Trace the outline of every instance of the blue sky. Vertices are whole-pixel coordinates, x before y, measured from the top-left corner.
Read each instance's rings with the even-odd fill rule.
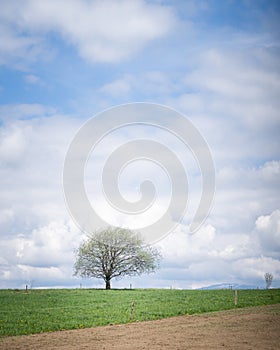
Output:
[[[217,283],[234,283],[264,286],[264,272],[271,272],[274,276],[273,286],[280,286],[280,181],[279,52],[279,1],[146,1],[142,0],[104,1],[4,1],[0,0],[0,194],[0,288],[21,287],[31,283],[35,286],[78,286],[82,281],[73,277],[74,250],[84,236],[75,225],[65,206],[62,185],[63,162],[71,139],[87,119],[109,107],[130,102],[151,102],[166,105],[186,115],[200,131],[210,146],[216,168],[216,194],[211,213],[200,230],[193,236],[187,235],[189,220],[183,220],[173,233],[157,244],[163,255],[162,268],[154,275],[114,282],[114,286],[156,287],[194,288]],[[190,202],[190,212],[194,210],[199,192],[199,178],[194,170],[190,179],[193,198]],[[97,181],[91,168],[109,153],[105,144],[89,167],[88,183]],[[139,169],[130,168],[125,176],[139,182]],[[125,134],[130,140],[136,133],[145,138],[147,130],[132,130]],[[171,148],[181,155],[185,152],[173,139],[168,140]],[[123,179],[123,191],[132,199],[134,182],[129,187]],[[124,134],[118,134],[110,140],[113,146],[124,142]],[[165,140],[166,135],[148,130],[158,140]],[[99,286],[102,282],[93,280],[81,283],[91,286]],[[155,168],[141,167],[154,179]],[[158,190],[164,190],[166,185],[163,179]],[[185,166],[194,169],[190,158]],[[99,211],[105,210],[101,204]]]

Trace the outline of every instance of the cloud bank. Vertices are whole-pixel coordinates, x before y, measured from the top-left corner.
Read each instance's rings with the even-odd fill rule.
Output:
[[[77,287],[81,283],[86,286],[103,286],[101,281],[83,281],[73,277],[74,251],[85,236],[74,224],[65,206],[62,184],[63,161],[70,142],[80,126],[90,117],[105,108],[128,102],[145,101],[167,105],[185,114],[198,128],[209,144],[216,167],[216,190],[213,208],[203,227],[194,235],[188,235],[189,225],[201,193],[201,180],[199,170],[191,153],[172,137],[159,130],[141,127],[122,130],[111,135],[91,154],[85,174],[88,195],[101,213],[108,216],[108,207],[103,202],[102,189],[97,186],[104,162],[113,148],[136,137],[157,140],[175,151],[189,175],[189,210],[174,232],[157,244],[163,255],[162,268],[154,275],[114,282],[114,287],[159,287],[196,288],[219,283],[237,284],[265,287],[264,272],[271,272],[274,277],[272,286],[280,287],[280,210],[279,205],[280,175],[279,60],[279,26],[276,18],[279,13],[277,2],[239,2],[238,7],[233,3],[181,1],[174,3],[167,1],[50,1],[46,2],[14,0],[1,5],[0,24],[1,41],[0,46],[0,231],[0,288],[21,288],[28,284],[34,287],[57,286]],[[119,179],[120,189],[125,198],[133,201],[139,197],[139,183],[148,175],[158,187],[158,201],[148,221],[159,215],[167,205],[171,191],[168,177],[157,168],[146,162],[138,162],[125,169]],[[115,223],[130,225],[120,217],[111,215]]]

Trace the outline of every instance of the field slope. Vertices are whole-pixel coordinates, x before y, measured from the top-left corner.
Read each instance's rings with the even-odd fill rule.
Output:
[[[79,329],[111,324],[130,323],[131,304],[134,299],[133,321],[154,320],[173,316],[199,314],[207,312],[226,310],[251,306],[267,305],[280,303],[280,289],[262,290],[238,290],[238,306],[234,305],[234,290],[164,290],[152,289],[120,290],[68,289],[60,290],[50,289],[48,290],[34,290],[26,292],[19,290],[0,290],[0,336],[23,335],[70,329]]]

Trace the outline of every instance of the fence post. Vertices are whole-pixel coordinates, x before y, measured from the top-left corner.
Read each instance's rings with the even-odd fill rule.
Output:
[[[134,300],[132,300],[131,307],[130,320],[130,322],[133,318],[134,306]]]
[[[234,297],[234,301],[235,307],[238,303],[238,292],[239,291],[235,290]]]

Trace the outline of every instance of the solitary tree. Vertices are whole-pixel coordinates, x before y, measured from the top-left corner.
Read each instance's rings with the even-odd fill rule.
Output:
[[[264,278],[265,276],[266,288],[269,289],[271,285],[273,280],[273,276],[272,274],[267,272],[266,274],[265,272]]]
[[[156,249],[149,246],[145,246],[143,241],[139,235],[127,229],[119,228],[107,228],[107,229],[99,231],[89,236],[88,239],[81,244],[77,251],[77,259],[74,267],[75,275],[79,275],[82,277],[87,277],[102,278],[106,284],[106,289],[111,289],[111,279],[115,278],[120,279],[125,276],[142,275],[140,274],[154,272],[159,265],[160,255]]]

